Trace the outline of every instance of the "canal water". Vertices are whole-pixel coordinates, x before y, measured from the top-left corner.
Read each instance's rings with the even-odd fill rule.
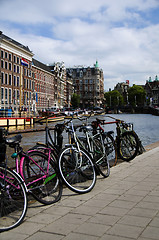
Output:
[[[144,147],[152,143],[159,141],[159,116],[155,116],[150,114],[111,114],[109,116],[123,120],[127,122],[133,123],[134,129],[138,135]],[[33,147],[37,141],[43,142],[44,144],[45,140],[45,133],[44,131],[40,131],[38,132],[22,133],[23,138],[22,141],[22,145],[24,149],[25,150],[29,149],[32,145]],[[89,122],[93,121],[97,117],[101,119],[103,119],[107,121],[113,121],[110,117],[109,119],[107,114],[105,115],[94,116],[89,119]],[[104,125],[105,132],[106,131],[112,130],[115,131],[116,124],[112,124],[108,125]],[[53,127],[57,122],[53,123],[49,123],[49,127]],[[75,124],[79,124],[80,120],[74,120]],[[41,127],[36,124],[35,128]],[[66,138],[66,133],[64,133],[64,138]],[[44,123],[43,127],[44,129],[45,125]],[[60,121],[61,123],[64,121]],[[9,131],[11,131],[10,128]]]

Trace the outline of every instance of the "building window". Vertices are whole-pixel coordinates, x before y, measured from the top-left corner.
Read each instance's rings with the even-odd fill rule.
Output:
[[[9,85],[12,85],[12,76],[13,75],[9,74]]]
[[[1,91],[1,99],[4,100],[4,88],[2,86]]]
[[[4,52],[5,51],[1,50],[1,58],[4,58]]]
[[[8,69],[8,62],[5,62],[5,69]]]
[[[17,100],[19,100],[19,95],[20,97],[19,91],[18,89],[17,92]]]
[[[13,103],[12,102],[12,91],[13,90],[9,89],[9,104]]]
[[[4,62],[5,61],[1,60],[1,68],[4,68]]]
[[[8,101],[8,90],[9,89],[5,88],[5,102],[7,105]]]
[[[14,56],[13,59],[14,63],[16,63],[16,56]]]
[[[8,82],[8,74],[5,74],[5,83],[7,86]]]
[[[13,60],[12,59],[12,56],[9,52],[9,61]]]
[[[14,76],[14,86],[16,86],[16,76]]]
[[[26,79],[24,79],[24,88],[26,88]]]
[[[17,57],[17,64],[19,64],[19,57]]]
[[[19,76],[17,76],[17,85],[19,88]]]
[[[8,58],[8,54],[9,53],[5,52],[5,58]]]
[[[16,72],[16,65],[14,63],[14,72]]]
[[[9,63],[9,68],[10,72],[12,69],[12,65],[13,64]]]
[[[1,76],[1,84],[4,84],[4,73],[2,71]]]
[[[19,73],[19,66],[17,66],[17,73]]]

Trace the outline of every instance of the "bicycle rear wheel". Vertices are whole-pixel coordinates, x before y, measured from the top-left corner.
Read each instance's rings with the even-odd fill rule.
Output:
[[[104,144],[107,157],[108,162],[109,160],[110,167],[112,167],[116,165],[117,163],[117,159],[118,161],[117,156],[116,149],[115,145],[116,147],[115,142],[113,136],[110,134],[106,133],[106,136],[104,138]]]
[[[11,170],[0,166],[0,232],[7,231],[20,225],[24,218],[26,214],[28,202],[27,199],[27,195],[25,187],[22,181],[16,172],[14,172]]]
[[[103,146],[100,140],[101,139],[95,138],[94,138],[92,142],[91,140],[91,144],[93,145],[93,155],[94,161],[95,161],[99,171],[102,176],[106,178],[107,177],[110,175],[110,167],[109,162],[107,158],[106,152],[104,152]]]
[[[62,178],[67,187],[71,190],[77,193],[86,193],[92,190],[95,185],[96,181],[96,174],[95,170],[94,165],[91,158],[87,152],[83,149],[80,149],[80,152],[76,147],[72,146],[69,146],[71,147],[67,147],[62,150],[59,156],[59,170]]]
[[[139,150],[139,143],[137,135],[133,132],[127,131],[129,132],[124,132],[121,137],[119,141],[118,150],[119,156],[122,160],[127,161],[129,161],[135,158]]]
[[[35,199],[41,203],[47,205],[52,204],[60,200],[60,199],[62,195],[63,185],[62,187],[62,182],[59,177],[59,175],[56,168],[55,164],[50,158],[50,162],[48,164],[48,155],[45,154],[39,151],[30,151],[29,153],[28,151],[29,158],[25,156],[22,160],[23,170],[23,175],[29,189],[29,190]]]

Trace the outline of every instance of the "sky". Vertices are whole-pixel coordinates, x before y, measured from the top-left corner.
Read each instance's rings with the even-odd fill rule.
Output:
[[[25,1],[17,0],[0,0],[0,29],[3,33],[26,46],[34,53],[34,58],[46,64],[50,64],[56,62],[64,62],[66,67],[82,66],[87,67],[93,67],[97,60],[104,74],[104,88],[107,92],[110,88],[113,90],[117,83],[129,80],[131,86],[134,84],[144,84],[151,76],[153,81],[156,75],[159,75],[159,0],[65,0],[29,0]]]

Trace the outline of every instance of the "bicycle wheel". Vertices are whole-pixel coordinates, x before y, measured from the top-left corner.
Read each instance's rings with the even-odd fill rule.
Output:
[[[104,147],[101,142],[100,139],[96,138],[94,138],[92,142],[91,140],[92,150],[93,148],[93,157],[95,161],[97,166],[98,166],[98,169],[100,173],[103,177],[108,177],[110,174],[110,169],[109,162],[108,162],[106,153],[103,148]]]
[[[71,147],[67,147],[62,150],[59,156],[59,170],[62,178],[67,187],[71,190],[77,193],[86,193],[92,190],[92,189],[95,185],[96,179],[96,174],[94,165],[91,158],[87,152],[83,149],[80,149],[80,152],[76,147],[72,146],[69,146]]]
[[[127,131],[129,132],[124,132],[121,137],[119,141],[118,150],[119,156],[122,160],[127,161],[129,161],[135,158],[139,150],[139,145],[138,138],[135,133],[131,131],[132,132]]]
[[[27,199],[27,195],[25,187],[22,181],[16,172],[14,172],[11,170],[0,166],[0,232],[7,231],[18,226],[23,220],[26,214],[28,202]]]
[[[106,136],[104,138],[104,144],[107,157],[108,162],[109,160],[110,167],[112,167],[116,165],[117,163],[118,158],[117,157],[116,149],[115,145],[116,147],[115,142],[113,136],[110,134],[106,133]]]
[[[25,156],[22,160],[23,171],[23,175],[29,189],[29,190],[35,199],[41,203],[47,205],[52,204],[60,200],[62,193],[63,188],[62,186],[62,182],[59,177],[56,167],[52,160],[51,159],[49,165],[48,162],[48,155],[45,154],[39,151],[30,151],[29,153],[28,151],[29,158]]]

